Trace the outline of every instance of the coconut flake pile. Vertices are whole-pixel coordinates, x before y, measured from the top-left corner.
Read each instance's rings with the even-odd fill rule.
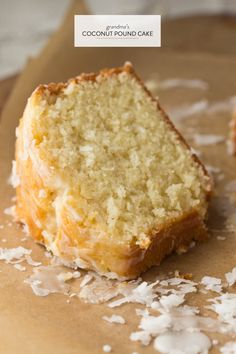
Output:
[[[190,275],[182,276],[176,271],[173,276],[158,276],[154,282],[145,281],[141,278],[131,281],[120,281],[106,278],[91,271],[87,272],[83,270],[79,271],[66,267],[57,257],[47,258],[50,264],[44,265],[31,259],[32,250],[20,246],[15,248],[0,248],[0,259],[13,266],[18,270],[23,272],[27,268],[19,263],[24,261],[33,267],[33,273],[23,281],[30,286],[34,294],[38,296],[45,296],[55,293],[61,293],[68,297],[67,303],[70,303],[70,298],[78,298],[82,301],[93,304],[104,303],[115,311],[111,316],[104,314],[101,319],[114,325],[126,324],[126,319],[118,313],[120,307],[130,303],[139,305],[134,314],[139,318],[138,328],[129,335],[131,341],[139,343],[144,346],[152,345],[154,349],[162,353],[175,353],[174,349],[179,353],[207,353],[212,346],[218,345],[218,341],[211,341],[207,334],[212,333],[228,334],[229,338],[229,343],[220,349],[222,353],[231,353],[230,350],[234,350],[234,343],[230,340],[236,329],[236,294],[230,293],[236,279],[236,267],[225,274],[226,283],[222,283],[222,279],[211,276],[205,276],[198,282],[192,280]],[[211,296],[206,301],[205,308],[218,317],[201,315],[199,307],[188,305],[188,295],[203,292]],[[109,350],[110,346],[105,344],[103,351]],[[216,297],[210,298],[216,293]]]
[[[162,353],[174,353],[175,348],[179,353],[207,353],[211,347],[219,343],[210,340],[206,333],[221,333],[231,335],[236,331],[236,295],[223,292],[222,279],[209,276],[204,276],[199,283],[179,276],[169,277],[160,277],[153,282],[144,281],[140,278],[134,281],[122,282],[102,277],[93,272],[66,272],[62,265],[55,266],[55,260],[54,265],[35,268],[33,274],[25,281],[31,285],[35,294],[39,296],[45,296],[56,291],[77,298],[92,304],[107,303],[108,308],[113,308],[117,311],[120,306],[129,303],[139,304],[143,309],[137,308],[135,312],[140,319],[138,329],[130,334],[130,340],[145,346],[152,344],[154,349]],[[217,292],[217,297],[211,299],[205,307],[217,314],[217,319],[201,315],[199,308],[187,304],[187,295],[199,292],[202,288],[212,296],[212,292]],[[101,319],[115,325],[127,323],[124,317],[114,312],[111,316],[105,315]],[[74,287],[70,282],[73,278],[76,282],[78,277],[81,285]],[[228,281],[228,287],[233,282]],[[186,350],[186,342],[189,346]],[[226,273],[226,280],[228,274],[233,272]]]
[[[220,278],[205,275],[199,283],[188,278],[192,275],[181,276],[177,271],[173,276],[158,276],[154,282],[144,281],[140,278],[132,281],[121,281],[105,278],[91,271],[87,272],[83,270],[79,271],[66,267],[57,257],[47,258],[50,264],[42,266],[40,262],[33,261],[31,257],[31,250],[20,246],[15,248],[0,248],[0,259],[14,266],[17,270],[25,271],[26,267],[18,263],[24,261],[33,267],[33,273],[25,279],[25,283],[31,286],[33,293],[38,296],[45,296],[55,293],[60,293],[72,298],[78,298],[85,302],[93,304],[106,303],[109,308],[113,308],[115,312],[109,316],[105,314],[101,319],[114,325],[126,324],[126,319],[118,313],[120,307],[130,303],[139,305],[134,314],[139,318],[138,329],[129,334],[130,340],[145,346],[152,345],[154,349],[162,353],[173,353],[175,349],[179,353],[207,353],[211,347],[219,343],[210,340],[207,333],[221,333],[231,336],[236,330],[236,295],[229,292],[235,282],[236,272],[236,267],[225,274],[227,283],[223,284]],[[199,307],[188,305],[188,293],[193,295],[203,289],[211,296],[216,292],[217,296],[207,300],[205,307],[217,316],[217,318],[201,315]],[[234,346],[230,340],[229,343],[221,348],[222,353],[229,353]],[[103,350],[111,350],[109,345],[104,345]]]

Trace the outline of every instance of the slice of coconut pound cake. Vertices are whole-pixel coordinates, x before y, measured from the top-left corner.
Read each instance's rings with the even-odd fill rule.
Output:
[[[67,262],[83,268],[92,269],[108,276],[134,278],[151,266],[159,264],[164,257],[174,251],[185,251],[193,240],[203,240],[207,236],[205,223],[211,186],[210,180],[203,166],[189,148],[154,98],[136,75],[131,64],[127,62],[124,67],[104,70],[97,74],[83,74],[63,84],[41,85],[34,91],[29,99],[17,132],[15,175],[17,191],[17,201],[16,212],[18,220],[26,224],[34,239],[42,243],[55,255]]]

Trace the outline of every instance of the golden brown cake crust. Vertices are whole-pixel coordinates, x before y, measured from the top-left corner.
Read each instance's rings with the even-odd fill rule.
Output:
[[[54,239],[54,247],[53,252],[68,261],[74,261],[76,257],[84,261],[87,268],[94,269],[102,273],[107,273],[111,272],[115,273],[119,276],[129,278],[134,278],[153,265],[158,265],[164,257],[174,251],[186,249],[190,245],[193,240],[203,240],[207,238],[207,233],[202,219],[196,211],[192,211],[178,219],[173,221],[157,230],[153,230],[149,238],[150,242],[145,245],[139,246],[135,244],[117,244],[106,238],[102,240],[95,240],[91,238],[84,232],[83,225],[77,223],[71,215],[69,210],[64,207],[60,212],[60,224],[57,229]],[[53,192],[44,182],[40,175],[38,170],[30,155],[25,159],[20,158],[24,152],[24,139],[23,128],[27,119],[25,111],[18,130],[18,137],[16,145],[16,150],[17,172],[20,177],[20,184],[17,188],[17,203],[16,212],[18,220],[27,224],[33,238],[37,241],[44,244],[51,250],[50,240],[46,238],[42,233],[48,222],[48,218],[53,214],[52,202],[54,197]],[[160,107],[159,102],[153,98],[142,82],[136,75],[131,64],[127,63],[124,67],[112,69],[106,69],[97,74],[83,74],[73,79],[69,80],[67,84],[60,83],[58,84],[40,85],[34,92],[33,97],[42,96],[46,93],[50,95],[58,95],[63,88],[67,87],[70,82],[80,82],[84,80],[96,80],[98,75],[109,76],[123,72],[128,72],[135,76],[147,92],[157,104],[157,107],[162,110],[163,116],[171,127],[171,129],[175,129],[168,117]],[[207,172],[196,156],[192,156],[207,176]],[[208,191],[206,195],[207,200],[211,192],[211,185],[209,181]],[[177,132],[179,139],[189,148],[182,136]],[[39,197],[41,189],[46,193],[44,198]],[[74,249],[78,251],[77,256],[75,257]]]

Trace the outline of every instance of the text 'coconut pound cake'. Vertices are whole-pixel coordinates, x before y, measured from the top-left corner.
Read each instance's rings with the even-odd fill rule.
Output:
[[[83,74],[64,83],[41,85],[34,91],[29,99],[17,131],[16,158],[14,169],[17,192],[17,201],[16,212],[17,218],[28,226],[30,233],[36,241],[42,243],[55,255],[67,262],[83,268],[92,269],[108,276],[134,278],[151,266],[159,264],[164,257],[174,251],[186,249],[192,241],[205,239],[207,235],[205,225],[209,197],[211,190],[210,178],[196,156],[192,154],[186,143],[135,73],[131,64],[127,62],[124,67],[104,70],[97,74]]]

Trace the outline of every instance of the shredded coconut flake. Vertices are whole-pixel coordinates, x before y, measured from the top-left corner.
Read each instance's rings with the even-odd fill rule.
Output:
[[[81,275],[82,274],[78,271],[74,271],[76,272],[62,272],[57,275],[58,280],[61,281],[65,282],[69,280],[79,278]]]
[[[118,290],[109,279],[97,277],[91,283],[83,284],[81,289],[78,296],[86,302],[93,303],[100,303],[105,302],[113,298],[118,295]]]
[[[231,286],[235,284],[236,280],[236,267],[234,268],[233,268],[231,272],[226,273],[225,276],[229,286]]]
[[[20,184],[20,178],[17,173],[16,165],[16,161],[14,159],[12,162],[12,171],[11,175],[8,180],[9,184],[14,188],[18,187]]]
[[[125,324],[126,322],[124,318],[122,316],[113,314],[113,315],[109,317],[107,316],[103,316],[102,319],[108,322],[113,323],[121,324]]]
[[[236,294],[231,293],[227,293],[213,299],[207,300],[212,302],[212,304],[206,307],[212,310],[218,314],[218,318],[223,322],[229,325],[232,330],[236,332]]]
[[[225,137],[221,135],[205,134],[194,134],[193,139],[194,137],[194,141],[197,145],[204,146],[213,145],[218,144],[224,142],[225,138]]]
[[[163,295],[160,299],[160,303],[163,308],[168,311],[172,308],[175,307],[179,306],[181,304],[185,301],[184,296],[184,294],[180,295],[175,294],[171,294],[169,295]]]
[[[25,267],[20,264],[14,264],[14,266],[17,270],[21,271],[25,271],[26,269],[26,267]]]
[[[160,82],[158,86],[160,89],[165,90],[173,88],[181,87],[186,88],[191,88],[198,89],[207,90],[209,86],[208,83],[202,80],[198,79],[188,79],[174,78],[172,79],[167,79]]]
[[[227,343],[222,347],[220,348],[220,352],[223,354],[235,354],[236,352],[236,342],[231,341]]]
[[[123,298],[117,300],[109,304],[108,306],[112,308],[115,307],[119,306],[125,303],[130,303],[128,302],[144,304],[149,307],[150,307],[153,301],[157,296],[157,294],[155,294],[154,289],[153,289],[156,284],[156,283],[149,284],[145,281],[143,282],[137,286],[135,286],[135,283],[130,282],[129,284],[123,285],[124,286],[119,288],[119,294],[123,294]]]
[[[214,292],[220,293],[222,290],[221,279],[219,278],[212,277],[208,276],[204,276],[201,281],[201,284],[203,284],[207,290],[216,291]]]
[[[154,348],[161,353],[172,354],[207,354],[211,346],[211,342],[209,338],[204,334],[199,332],[195,332],[191,333],[187,331],[175,332],[168,331],[165,333],[157,337],[154,342]]]
[[[233,97],[226,98],[226,99],[210,103],[208,109],[208,113],[211,114],[220,112],[225,111],[230,111],[235,108],[236,104],[236,96],[231,96]]]
[[[15,263],[14,260],[21,261],[23,261],[25,256],[28,255],[30,255],[32,251],[23,247],[19,246],[20,247],[12,248],[0,248],[0,260],[4,260],[8,263]]]
[[[206,100],[201,100],[201,101],[191,104],[185,105],[178,107],[172,109],[168,112],[172,119],[178,121],[192,116],[200,113],[206,110],[208,106],[208,101]]]
[[[38,267],[33,269],[33,273],[30,277],[25,280],[25,283],[29,284],[36,296],[46,296],[52,293],[59,293],[68,294],[69,290],[69,285],[65,283],[65,281],[61,279],[58,279],[58,275],[63,272],[62,271],[62,267],[50,266],[40,266]]]
[[[160,90],[167,90],[175,88],[189,88],[194,89],[207,90],[209,86],[208,83],[202,80],[198,79],[192,79],[172,78],[160,81],[156,79],[150,78],[145,83],[149,90],[153,91]]]
[[[91,281],[94,277],[92,274],[86,274],[83,278],[80,284],[81,289],[82,288]]]
[[[139,331],[131,333],[130,338],[131,341],[138,341],[142,343],[142,345],[146,345],[145,346],[149,345],[151,341],[151,337],[149,333],[144,331]]]
[[[34,261],[30,255],[26,255],[25,258],[26,262],[30,265],[32,266],[36,266],[36,267],[41,265],[43,263],[35,261]]]

